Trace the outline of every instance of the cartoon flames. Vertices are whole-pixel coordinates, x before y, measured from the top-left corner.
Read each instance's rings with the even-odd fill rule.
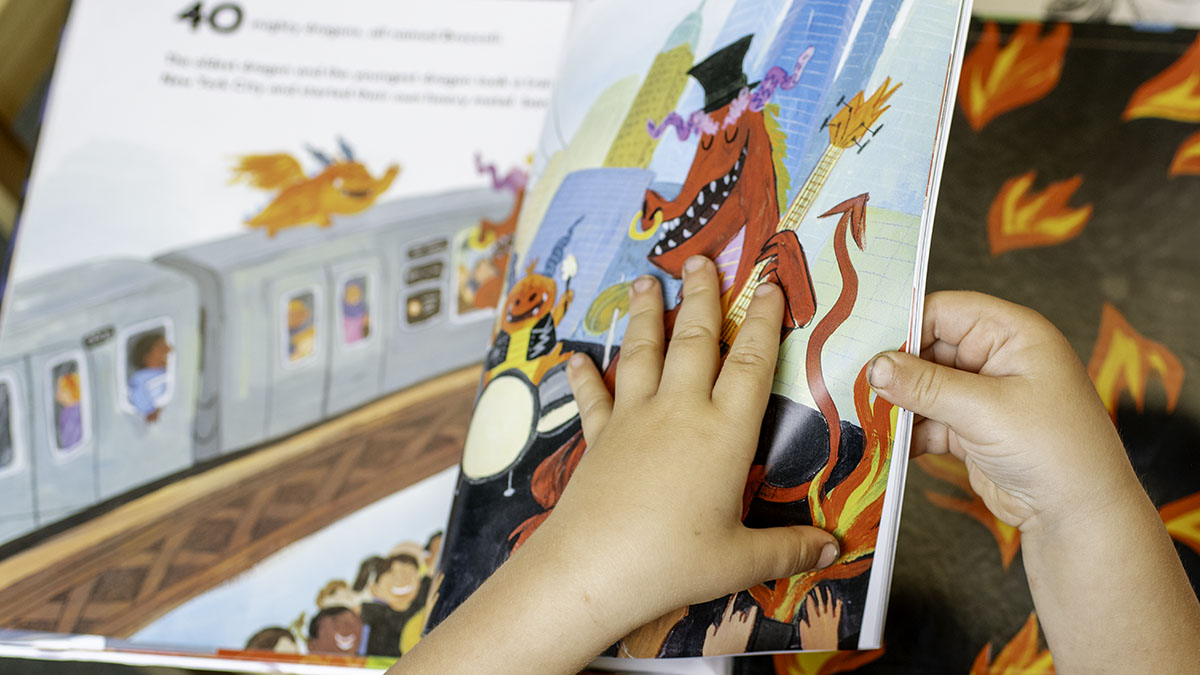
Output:
[[[915,461],[929,475],[949,483],[970,496],[970,498],[959,498],[932,491],[926,491],[925,496],[930,502],[939,507],[960,512],[978,521],[992,534],[1000,551],[1003,567],[1006,571],[1020,547],[1020,531],[996,518],[988,509],[981,498],[971,488],[966,467],[962,462],[950,455],[924,455]]]
[[[1200,122],[1200,36],[1181,58],[1161,73],[1143,84],[1134,92],[1123,114],[1123,119],[1128,120],[1140,118],[1160,118],[1188,122]]]
[[[1007,675],[1011,673],[1019,673],[1023,675],[1049,675],[1055,672],[1050,652],[1039,648],[1039,633],[1036,613],[1031,613],[1026,623],[1018,633],[1001,651],[994,661],[991,661],[991,642],[981,650],[973,664],[970,675]]]
[[[776,581],[773,588],[763,584],[750,589],[751,595],[762,609],[763,615],[781,621],[792,622],[803,599],[816,584],[826,580],[853,578],[869,569],[877,538],[892,452],[895,425],[899,409],[871,392],[866,380],[866,365],[855,379],[854,390],[855,407],[864,433],[864,446],[862,459],[848,477],[827,493],[824,499],[809,503],[814,522],[824,522],[824,529],[834,533],[841,544],[841,555],[835,563],[827,568]]]
[[[1088,372],[1114,422],[1121,392],[1128,389],[1140,414],[1144,409],[1146,386],[1151,372],[1157,373],[1163,384],[1167,397],[1167,412],[1173,412],[1180,394],[1185,372],[1180,360],[1162,344],[1146,338],[1134,329],[1113,305],[1105,303],[1102,312],[1099,337],[1088,364]]]
[[[1196,133],[1183,142],[1174,157],[1169,172],[1169,176],[1192,175],[1200,175],[1200,133]]]
[[[1175,539],[1193,550],[1200,556],[1200,492],[1173,502],[1162,507],[1159,512],[1169,534]]]
[[[1071,34],[1069,24],[1058,24],[1042,39],[1042,25],[1035,22],[1022,22],[1013,34],[1008,44],[1001,49],[999,30],[995,22],[988,21],[985,25],[981,38],[964,60],[958,94],[963,111],[972,127],[978,131],[1001,114],[1034,102],[1048,95],[1058,84]]]
[[[1091,217],[1093,210],[1091,204],[1076,208],[1067,205],[1082,183],[1082,176],[1078,175],[1070,179],[1054,183],[1039,192],[1029,192],[1038,176],[1035,170],[1005,182],[990,208],[988,218],[988,231],[991,254],[995,256],[1010,250],[1053,245],[1073,238],[1081,232]]]
[[[1141,118],[1159,118],[1183,122],[1200,122],[1200,36],[1180,58],[1165,70],[1140,86],[1133,94],[1122,116],[1126,121]],[[1169,176],[1200,175],[1200,132],[1186,139],[1176,153],[1169,171]]]
[[[777,654],[772,658],[776,675],[833,675],[837,673],[849,672],[879,659],[884,653],[884,649],[864,651],[814,652],[804,653]]]

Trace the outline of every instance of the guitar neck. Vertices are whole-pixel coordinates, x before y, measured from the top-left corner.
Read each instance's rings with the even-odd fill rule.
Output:
[[[826,149],[802,188],[793,200],[778,224],[776,232],[797,230],[823,187],[844,149],[831,144]],[[732,344],[745,317],[755,291],[763,281],[762,277],[767,262],[758,262],[735,299],[730,305],[722,324],[721,343],[727,346]]]

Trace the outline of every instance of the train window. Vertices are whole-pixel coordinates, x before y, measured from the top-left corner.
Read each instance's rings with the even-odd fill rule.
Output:
[[[57,451],[63,454],[79,449],[84,446],[90,437],[89,420],[87,409],[89,391],[87,387],[87,378],[82,355],[78,353],[72,353],[59,358],[51,362],[49,368],[49,386],[52,433]]]
[[[310,288],[285,296],[284,309],[282,320],[282,333],[284,340],[283,358],[285,366],[295,366],[315,358],[319,336],[316,291]]]
[[[409,247],[408,257],[413,260],[445,251],[449,245],[447,239],[440,238]]]
[[[23,416],[21,391],[14,376],[8,373],[0,373],[0,477],[20,471],[25,464],[25,453],[22,429]]]
[[[122,387],[119,400],[122,409],[151,423],[155,422],[173,397],[175,374],[175,360],[172,322],[164,318],[132,326],[122,331],[120,343],[123,347],[123,357],[118,366],[118,380]]]
[[[340,307],[342,328],[343,344],[349,346],[361,343],[368,340],[371,333],[369,283],[368,274],[359,274],[347,278],[341,285],[341,296]]]
[[[444,263],[440,261],[411,266],[406,273],[406,282],[410,285],[439,278],[443,274]]]
[[[12,430],[12,417],[11,404],[12,394],[9,381],[0,381],[0,476],[16,468],[17,459]]]
[[[415,325],[424,323],[438,314],[441,307],[441,290],[433,289],[414,293],[408,296],[405,301],[404,314],[409,325]]]

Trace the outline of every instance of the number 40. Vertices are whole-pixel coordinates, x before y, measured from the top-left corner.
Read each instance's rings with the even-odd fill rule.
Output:
[[[231,33],[239,27],[243,19],[243,12],[240,6],[234,3],[223,3],[215,5],[206,15],[203,6],[204,2],[196,2],[178,15],[177,19],[191,23],[192,29],[197,30],[202,22],[206,22],[211,29],[219,33]]]

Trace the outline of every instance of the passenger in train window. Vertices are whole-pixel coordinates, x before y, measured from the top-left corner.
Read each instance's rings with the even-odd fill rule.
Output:
[[[305,292],[292,297],[289,301],[287,307],[288,357],[290,362],[300,361],[312,355],[315,351],[316,332],[314,321],[314,309],[315,302],[313,293]]]
[[[81,400],[82,394],[77,362],[72,360],[61,363],[54,367],[52,373],[55,384],[54,417],[57,448],[64,451],[72,449],[81,443],[84,435]]]
[[[129,402],[144,418],[147,423],[154,423],[159,417],[161,412],[160,403],[168,388],[168,375],[167,370],[172,347],[168,342],[164,331],[157,330],[138,336],[131,351],[130,358],[133,373],[128,380]]]
[[[367,280],[366,276],[357,276],[347,281],[344,286],[342,302],[342,316],[344,343],[348,345],[354,344],[368,338],[370,331],[370,320],[369,309],[366,292]]]
[[[420,573],[421,562],[407,552],[385,558],[371,557],[363,562],[354,586],[355,590],[369,589],[373,598],[361,606],[362,620],[370,629],[367,638],[367,653],[382,656],[400,656],[404,650],[402,638],[405,634],[414,635],[413,627],[422,623],[424,603],[429,587],[429,578]],[[414,633],[419,636],[419,629]]]
[[[318,593],[316,600],[316,604],[319,609],[325,609],[335,607],[343,607],[348,608],[357,613],[361,613],[361,606],[364,601],[370,601],[370,594],[365,591],[354,591],[346,581],[341,579],[336,579],[328,582]]]

